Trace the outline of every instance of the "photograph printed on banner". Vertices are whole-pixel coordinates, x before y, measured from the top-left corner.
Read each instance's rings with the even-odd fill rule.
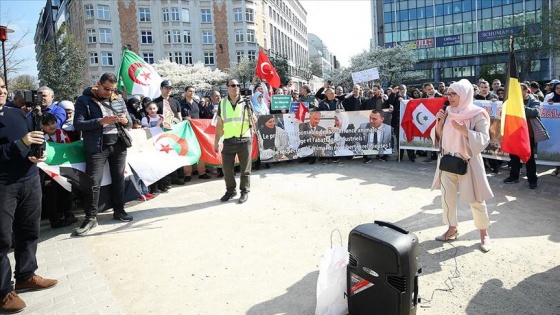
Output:
[[[385,122],[388,113],[381,112],[374,115],[371,111],[346,112],[342,111],[312,111],[307,114],[304,123],[297,119],[294,114],[280,114],[259,116],[257,124],[260,156],[262,162],[272,162],[309,157],[332,157],[362,155],[389,155],[393,153],[393,138],[391,126]]]

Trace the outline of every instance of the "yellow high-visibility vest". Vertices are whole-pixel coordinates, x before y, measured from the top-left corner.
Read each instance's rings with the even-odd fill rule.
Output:
[[[250,106],[241,99],[237,102],[235,109],[233,107],[231,103],[227,97],[222,101],[221,108],[221,113],[220,113],[223,123],[224,139],[228,139],[234,137],[251,137],[250,125],[249,110],[247,109],[244,110],[245,106]],[[243,120],[243,113],[246,116]]]

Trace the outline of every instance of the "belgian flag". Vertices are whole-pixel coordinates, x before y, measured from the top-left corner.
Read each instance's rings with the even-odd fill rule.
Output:
[[[508,153],[516,155],[525,163],[529,160],[531,151],[530,144],[527,120],[525,114],[523,98],[518,74],[513,42],[513,37],[510,37],[510,45],[508,71],[507,85],[507,99],[503,105],[501,115],[501,132],[503,136],[502,143],[502,151]]]

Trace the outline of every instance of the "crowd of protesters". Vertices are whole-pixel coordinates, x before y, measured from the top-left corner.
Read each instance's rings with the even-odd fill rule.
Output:
[[[271,95],[291,95],[293,101],[301,101],[309,104],[310,110],[329,111],[387,110],[391,113],[390,124],[395,134],[397,144],[399,140],[400,102],[404,100],[427,98],[446,97],[449,82],[425,83],[418,87],[408,87],[403,84],[383,88],[377,83],[366,89],[359,85],[346,88],[333,85],[328,81],[314,93],[309,85],[302,85],[298,88],[291,80],[287,80],[284,85],[274,91],[267,83],[254,78],[249,88],[252,92],[251,102],[254,113],[258,116],[282,113],[287,111],[271,109]],[[218,91],[205,91],[206,95],[200,95],[193,86],[187,86],[180,95],[172,96],[173,84],[169,79],[161,82],[161,96],[155,99],[138,95],[125,96],[123,111],[130,119],[129,128],[148,128],[164,126],[164,112],[173,113],[173,123],[193,119],[213,119],[223,95]],[[55,92],[44,85],[37,90],[42,94],[43,129],[46,141],[67,143],[82,139],[82,133],[74,127],[75,102],[68,100],[54,102]],[[72,202],[80,202],[81,192],[70,193],[41,171],[42,186],[46,192],[43,198],[43,217],[49,219],[51,227],[58,228],[74,224],[77,220],[71,210]],[[141,200],[149,200],[161,193],[166,193],[175,185],[185,185],[195,176],[202,180],[211,179],[213,175],[217,177],[223,177],[222,169],[209,167],[200,162],[194,165],[182,167],[152,185],[143,193]],[[533,107],[539,101],[551,103],[560,101],[560,81],[552,80],[545,85],[542,91],[538,82],[523,82],[522,89],[529,107]],[[476,100],[502,101],[507,92],[499,79],[495,79],[490,82],[480,78],[473,86]],[[522,164],[514,156],[513,161],[504,166],[500,160],[485,159],[485,165],[492,173],[498,173],[500,167],[508,167],[513,173],[503,182],[514,183],[519,181],[518,171]],[[431,163],[436,160],[436,151],[405,150],[410,162],[415,162],[418,156],[426,157],[421,163]],[[30,119],[30,107],[25,106],[22,93],[18,90],[5,106],[19,108]],[[536,187],[536,170],[534,160],[535,147],[527,164],[527,170],[531,187]],[[116,89],[109,91],[115,95],[116,99],[122,99],[121,92]],[[538,106],[526,115],[532,119],[538,111]],[[404,150],[400,149],[400,160],[406,155]],[[252,166],[256,169],[260,169],[260,160]],[[270,163],[265,163],[266,168],[270,168]],[[556,168],[555,176],[560,172]]]

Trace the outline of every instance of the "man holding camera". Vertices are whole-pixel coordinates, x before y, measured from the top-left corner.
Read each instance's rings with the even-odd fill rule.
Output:
[[[244,99],[240,94],[240,85],[236,79],[231,79],[226,82],[228,94],[220,103],[217,114],[217,120],[214,149],[217,154],[219,151],[219,142],[221,137],[224,137],[222,152],[222,164],[226,188],[226,193],[220,200],[224,203],[237,195],[234,171],[235,156],[237,155],[240,165],[240,185],[241,195],[238,202],[243,203],[247,201],[250,188],[252,137],[252,133],[251,126],[254,125],[255,120],[251,110],[251,105],[248,99]]]
[[[52,114],[56,117],[57,121],[57,128],[61,129],[67,118],[66,110],[63,108],[53,103],[54,97],[54,91],[50,88],[46,86],[42,86],[37,90],[38,98],[40,101],[41,112],[44,114],[48,113]],[[31,115],[28,116],[31,117]]]
[[[0,299],[2,312],[17,312],[23,310],[26,306],[25,302],[17,295],[11,282],[12,272],[8,254],[12,246],[12,234],[14,238],[15,278],[15,290],[39,290],[50,288],[57,284],[57,280],[45,279],[35,274],[38,267],[36,256],[37,246],[39,239],[41,208],[41,187],[39,175],[36,163],[45,161],[47,156],[43,153],[40,157],[32,156],[31,145],[43,145],[44,141],[43,131],[31,131],[30,124],[26,119],[23,112],[19,109],[6,107],[7,90],[4,81],[0,77]]]
[[[86,152],[86,172],[91,179],[91,191],[86,192],[87,199],[85,203],[86,217],[81,226],[75,230],[75,235],[82,236],[98,225],[96,218],[98,212],[101,181],[103,176],[104,165],[108,160],[112,184],[112,199],[114,212],[113,216],[115,220],[126,222],[132,221],[133,217],[126,213],[124,209],[124,172],[126,163],[127,147],[120,133],[123,127],[130,128],[132,124],[127,112],[124,100],[116,95],[117,79],[113,73],[104,73],[96,86],[86,88],[75,104],[74,128],[82,133],[84,148]]]

